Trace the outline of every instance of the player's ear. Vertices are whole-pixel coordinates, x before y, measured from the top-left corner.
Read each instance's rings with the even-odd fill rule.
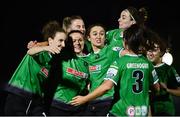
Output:
[[[87,36],[88,41],[91,41],[90,36]]]
[[[48,39],[49,44],[50,46],[53,42],[53,40],[50,36]]]

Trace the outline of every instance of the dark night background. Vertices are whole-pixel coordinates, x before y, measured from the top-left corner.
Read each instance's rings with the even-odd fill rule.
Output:
[[[87,28],[90,24],[98,22],[103,23],[107,27],[107,31],[118,27],[118,19],[121,11],[129,6],[133,6],[137,8],[145,7],[148,11],[148,17],[147,26],[151,28],[157,32],[166,40],[170,39],[172,46],[172,50],[171,52],[174,58],[173,66],[174,66],[180,75],[180,70],[178,69],[180,64],[179,59],[180,61],[180,46],[178,46],[179,38],[178,34],[180,34],[179,25],[180,18],[179,8],[178,4],[171,0],[85,0],[81,1],[75,0],[60,0],[58,1],[41,2],[19,1],[14,1],[1,3],[1,20],[2,18],[1,27],[2,31],[1,42],[1,48],[0,79],[0,96],[1,100],[0,105],[1,106],[0,115],[2,115],[2,111],[3,104],[6,94],[2,90],[4,85],[10,78],[13,73],[25,54],[27,50],[26,46],[29,41],[32,40],[42,41],[41,32],[42,26],[46,23],[51,20],[57,20],[61,22],[65,16],[77,15],[81,15],[85,22]],[[177,108],[180,108],[180,102],[180,98],[175,97],[176,104]],[[176,114],[180,115],[180,112]]]

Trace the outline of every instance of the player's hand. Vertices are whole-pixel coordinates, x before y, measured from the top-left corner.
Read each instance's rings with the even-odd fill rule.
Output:
[[[48,51],[53,54],[59,54],[61,50],[61,47],[55,46],[47,46],[46,45],[45,50]]]
[[[73,100],[69,102],[71,103],[69,104],[76,106],[82,105],[83,104],[87,102],[85,96],[77,96],[71,99]]]
[[[161,88],[165,89],[166,91],[167,89],[167,85],[165,83],[161,82],[160,83]]]
[[[29,49],[36,46],[37,42],[36,40],[34,41],[32,41],[28,42],[27,47]]]

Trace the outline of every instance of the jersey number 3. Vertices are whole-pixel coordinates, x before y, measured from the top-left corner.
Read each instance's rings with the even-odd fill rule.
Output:
[[[132,87],[134,93],[138,93],[142,92],[143,88],[143,81],[144,75],[142,71],[138,70],[134,71],[133,72],[132,76],[133,74],[132,78],[135,78],[135,82]]]

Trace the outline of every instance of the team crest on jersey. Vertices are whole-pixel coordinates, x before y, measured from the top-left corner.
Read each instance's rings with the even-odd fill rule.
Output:
[[[49,74],[48,68],[47,70],[44,66],[42,69],[41,67],[41,74],[42,72],[44,76],[47,77],[48,77],[48,72]]]
[[[93,66],[89,66],[89,71],[91,72],[101,70],[101,65],[97,65]]]
[[[82,72],[76,70],[71,68],[67,68],[66,72],[73,75],[83,78],[87,78],[88,76],[86,73]]]

